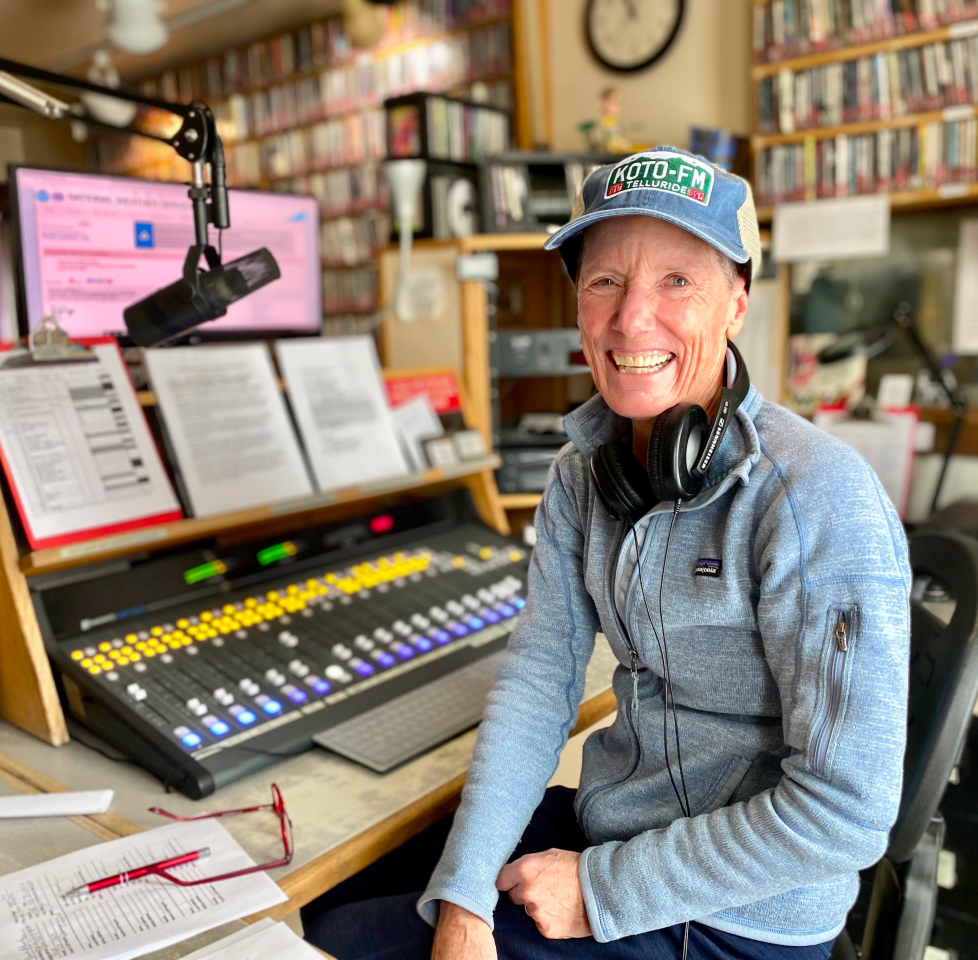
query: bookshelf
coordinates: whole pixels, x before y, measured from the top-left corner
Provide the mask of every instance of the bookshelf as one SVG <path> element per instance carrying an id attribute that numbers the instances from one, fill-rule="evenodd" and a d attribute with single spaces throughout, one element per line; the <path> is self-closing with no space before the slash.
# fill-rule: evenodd
<path id="1" fill-rule="evenodd" d="M 961 0 L 754 0 L 753 129 L 751 141 L 755 192 L 760 220 L 771 220 L 774 203 L 886 192 L 895 211 L 935 209 L 974 201 L 978 182 L 978 2 Z"/>
<path id="2" fill-rule="evenodd" d="M 518 32 L 514 25 L 522 0 L 406 0 L 386 10 L 383 37 L 372 48 L 354 48 L 343 30 L 340 16 L 333 16 L 138 80 L 142 92 L 182 103 L 201 98 L 211 105 L 225 147 L 228 183 L 234 187 L 312 194 L 320 202 L 324 313 L 329 331 L 354 333 L 377 307 L 377 257 L 390 241 L 389 195 L 380 167 L 387 153 L 383 103 L 388 99 L 422 91 L 479 100 L 509 113 L 511 130 L 526 127 L 516 89 Z M 182 182 L 189 181 L 189 165 L 165 146 L 151 141 L 100 138 L 95 147 L 99 167 L 103 172 Z"/>

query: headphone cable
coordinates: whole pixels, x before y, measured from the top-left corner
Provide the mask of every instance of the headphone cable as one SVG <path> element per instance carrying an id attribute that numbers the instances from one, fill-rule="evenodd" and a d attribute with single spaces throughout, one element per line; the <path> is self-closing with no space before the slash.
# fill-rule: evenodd
<path id="1" fill-rule="evenodd" d="M 638 571 L 641 590 L 651 629 L 658 648 L 663 666 L 663 681 L 664 701 L 663 724 L 663 743 L 667 772 L 683 816 L 688 816 L 679 788 L 672 770 L 669 748 L 668 728 L 667 723 L 669 707 L 669 697 L 670 681 L 667 666 L 667 658 L 663 650 L 663 646 L 651 616 L 643 580 L 640 562 L 640 550 L 638 544 L 636 529 L 633 523 L 632 533 L 636 549 L 636 567 Z M 636 692 L 635 699 L 636 721 L 636 736 L 638 736 L 638 701 Z"/>
<path id="2" fill-rule="evenodd" d="M 675 697 L 672 683 L 662 605 L 663 584 L 671 539 L 680 508 L 681 501 L 677 499 L 672 513 L 663 556 L 658 599 L 660 628 L 662 632 L 661 642 L 650 611 L 642 573 L 640 552 L 635 524 L 630 525 L 636 550 L 636 563 L 643 600 L 650 626 L 658 648 L 663 666 L 664 681 L 663 742 L 667 771 L 681 810 L 685 817 L 692 817 L 682 762 Z M 681 797 L 672 771 L 668 743 L 668 715 L 670 707 L 670 698 L 676 742 L 676 748 L 682 791 Z M 683 923 L 681 960 L 687 960 L 689 936 L 689 920 Z M 636 693 L 636 736 L 638 736 L 637 717 L 638 702 Z"/>

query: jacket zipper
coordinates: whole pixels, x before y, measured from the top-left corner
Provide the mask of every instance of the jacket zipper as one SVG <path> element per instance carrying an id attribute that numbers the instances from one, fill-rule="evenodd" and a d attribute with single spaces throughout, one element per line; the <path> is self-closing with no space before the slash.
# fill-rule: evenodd
<path id="1" fill-rule="evenodd" d="M 844 667 L 850 641 L 847 616 L 845 611 L 840 611 L 835 625 L 834 638 L 827 666 L 828 684 L 825 702 L 816 729 L 813 748 L 813 762 L 816 769 L 824 774 L 829 744 L 841 710 Z"/>
<path id="2" fill-rule="evenodd" d="M 581 798 L 578 806 L 581 825 L 586 831 L 587 810 L 592 801 L 597 795 L 630 779 L 640 765 L 641 757 L 641 745 L 638 729 L 638 654 L 629 644 L 630 672 L 633 683 L 633 695 L 630 710 L 625 710 L 629 728 L 635 742 L 635 760 L 626 774 L 621 778 L 594 785 Z M 618 613 L 615 598 L 615 581 L 619 557 L 628 535 L 626 528 L 617 542 L 616 549 L 611 553 L 612 559 L 608 572 L 608 595 L 611 600 L 611 608 L 621 640 L 628 640 L 627 631 Z M 636 563 L 641 559 L 637 555 Z"/>

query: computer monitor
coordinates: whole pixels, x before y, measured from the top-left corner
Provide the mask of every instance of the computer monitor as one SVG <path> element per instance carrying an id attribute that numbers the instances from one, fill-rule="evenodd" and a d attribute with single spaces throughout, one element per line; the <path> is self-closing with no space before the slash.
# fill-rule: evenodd
<path id="1" fill-rule="evenodd" d="M 124 308 L 180 278 L 187 250 L 194 240 L 192 208 L 185 185 L 114 176 L 12 165 L 10 179 L 22 296 L 21 327 L 35 328 L 43 316 L 55 313 L 61 326 L 74 338 L 125 334 Z M 226 316 L 194 329 L 203 336 L 274 336 L 318 332 L 322 322 L 318 206 L 314 197 L 229 189 L 230 228 L 224 231 L 221 244 L 225 263 L 263 246 L 270 250 L 279 264 L 282 278 L 230 306 Z M 216 244 L 217 236 L 212 227 L 211 240 Z"/>

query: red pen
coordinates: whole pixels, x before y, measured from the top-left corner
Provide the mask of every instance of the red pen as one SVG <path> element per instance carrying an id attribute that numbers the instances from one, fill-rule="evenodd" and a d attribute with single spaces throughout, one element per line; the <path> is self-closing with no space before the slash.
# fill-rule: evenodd
<path id="1" fill-rule="evenodd" d="M 77 887 L 63 894 L 63 899 L 73 902 L 85 900 L 89 896 L 99 891 L 156 874 L 161 870 L 164 870 L 202 859 L 210 855 L 209 847 L 203 849 L 184 854 L 152 864 L 147 865 L 106 878 L 97 880 Z"/>

